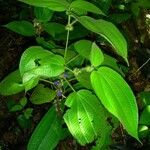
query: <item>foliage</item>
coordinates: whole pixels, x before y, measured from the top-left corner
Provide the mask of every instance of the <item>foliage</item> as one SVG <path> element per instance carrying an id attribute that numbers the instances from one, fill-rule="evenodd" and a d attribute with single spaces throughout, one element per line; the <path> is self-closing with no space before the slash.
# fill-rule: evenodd
<path id="1" fill-rule="evenodd" d="M 120 55 L 124 64 L 128 65 L 128 55 L 126 39 L 117 26 L 112 23 L 109 18 L 108 11 L 112 2 L 111 0 L 104 1 L 96 3 L 88 1 L 82 0 L 66 1 L 68 0 L 19 0 L 19 1 L 32 6 L 33 20 L 24 21 L 24 20 L 9 22 L 5 27 L 15 32 L 24 36 L 34 36 L 37 42 L 37 46 L 31 46 L 25 50 L 21 57 L 19 65 L 19 69 L 10 74 L 0 82 L 0 95 L 12 95 L 23 91 L 31 96 L 28 99 L 35 105 L 47 103 L 51 103 L 51 107 L 37 126 L 30 139 L 28 145 L 28 150 L 43 150 L 54 149 L 61 140 L 72 136 L 80 144 L 84 146 L 95 141 L 96 145 L 91 148 L 94 150 L 109 149 L 109 145 L 113 144 L 110 137 L 119 125 L 118 121 L 122 124 L 127 133 L 139 141 L 138 132 L 138 109 L 135 97 L 130 87 L 124 78 L 125 74 L 117 64 L 117 60 Z M 150 106 L 147 100 L 145 100 L 146 105 L 140 117 L 140 127 L 139 132 L 141 137 L 146 135 L 141 133 L 143 130 L 148 132 L 147 127 L 150 123 L 149 117 L 150 113 Z M 32 115 L 32 108 L 27 108 L 18 118 L 22 127 Z M 22 99 L 19 103 L 9 106 L 9 111 L 21 111 L 27 103 L 27 99 Z M 119 14 L 113 18 L 118 20 L 113 21 L 119 23 L 128 19 L 131 15 Z M 108 54 L 103 48 L 99 40 L 104 41 L 105 45 L 111 54 Z M 142 7 L 148 1 L 138 2 L 135 4 Z M 111 117 L 112 123 L 106 120 Z M 59 102 L 59 106 L 54 105 Z M 60 21 L 56 18 L 61 18 Z"/>

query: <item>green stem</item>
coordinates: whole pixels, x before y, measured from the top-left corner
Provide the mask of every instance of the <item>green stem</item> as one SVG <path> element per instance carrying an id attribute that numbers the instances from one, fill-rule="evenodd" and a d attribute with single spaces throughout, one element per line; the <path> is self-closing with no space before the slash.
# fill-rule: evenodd
<path id="1" fill-rule="evenodd" d="M 54 83 L 50 81 L 44 79 L 40 79 L 40 80 L 48 83 L 54 85 Z"/>
<path id="2" fill-rule="evenodd" d="M 67 53 L 69 41 L 69 37 L 70 31 L 68 28 L 67 32 L 66 43 L 65 48 L 64 59 L 66 60 Z M 71 17 L 69 14 L 68 18 L 68 22 L 67 26 L 70 25 Z"/>
<path id="3" fill-rule="evenodd" d="M 73 87 L 66 78 L 63 78 L 71 89 L 72 89 L 73 92 L 76 92 L 74 88 Z"/>
<path id="4" fill-rule="evenodd" d="M 73 61 L 81 55 L 76 55 L 76 56 L 69 60 L 66 64 L 67 65 L 71 63 Z"/>
<path id="5" fill-rule="evenodd" d="M 67 67 L 64 68 L 74 74 L 74 71 Z"/>

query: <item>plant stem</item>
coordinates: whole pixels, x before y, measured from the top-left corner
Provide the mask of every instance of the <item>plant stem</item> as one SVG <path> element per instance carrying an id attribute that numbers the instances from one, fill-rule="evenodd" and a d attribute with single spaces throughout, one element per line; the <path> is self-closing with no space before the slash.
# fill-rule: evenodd
<path id="1" fill-rule="evenodd" d="M 63 78 L 67 83 L 70 88 L 71 88 L 73 92 L 76 92 L 74 88 L 73 87 L 66 78 Z"/>
<path id="2" fill-rule="evenodd" d="M 76 56 L 69 60 L 66 64 L 66 65 L 70 63 L 80 56 L 81 55 L 76 55 Z"/>
<path id="3" fill-rule="evenodd" d="M 40 79 L 40 80 L 48 83 L 54 85 L 54 83 L 48 80 L 42 79 Z"/>
<path id="4" fill-rule="evenodd" d="M 65 69 L 70 71 L 70 72 L 74 74 L 73 70 L 69 69 L 71 68 L 65 67 Z"/>
<path id="5" fill-rule="evenodd" d="M 67 52 L 68 48 L 69 38 L 70 30 L 68 28 L 67 33 L 66 42 L 65 49 L 64 58 L 66 61 Z M 69 26 L 70 25 L 71 17 L 69 14 L 68 18 L 68 22 L 67 26 Z"/>

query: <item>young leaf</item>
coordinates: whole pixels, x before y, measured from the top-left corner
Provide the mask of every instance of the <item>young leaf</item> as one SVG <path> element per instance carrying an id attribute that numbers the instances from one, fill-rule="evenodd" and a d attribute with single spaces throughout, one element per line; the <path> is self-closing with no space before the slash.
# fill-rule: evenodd
<path id="1" fill-rule="evenodd" d="M 116 27 L 116 26 L 112 24 L 112 23 L 101 19 L 97 20 L 94 19 L 90 17 L 86 16 L 82 16 L 78 18 L 80 23 L 86 28 L 91 31 L 101 35 L 102 36 L 115 48 L 117 53 L 121 56 L 127 61 L 127 43 L 125 39 L 121 33 Z"/>
<path id="2" fill-rule="evenodd" d="M 102 64 L 103 60 L 104 62 L 104 57 L 102 52 L 100 48 L 94 43 L 93 42 L 92 47 L 90 55 L 90 59 L 91 63 L 94 67 L 100 66 L 98 65 Z"/>
<path id="3" fill-rule="evenodd" d="M 61 126 L 61 121 L 58 117 L 54 107 L 53 107 L 49 109 L 49 110 L 42 119 L 34 131 L 29 141 L 27 149 L 30 150 L 53 150 L 56 146 L 61 138 L 62 138 L 63 134 L 63 130 Z"/>
<path id="4" fill-rule="evenodd" d="M 65 103 L 65 105 L 69 107 L 70 109 L 65 113 L 64 118 L 65 122 L 67 125 L 69 130 L 74 137 L 81 145 L 86 145 L 84 144 L 90 143 L 95 139 L 102 133 L 100 132 L 105 132 L 106 124 L 106 120 L 103 107 L 101 105 L 96 96 L 91 93 L 90 91 L 86 90 L 80 90 L 80 91 L 72 93 L 69 95 Z"/>
<path id="5" fill-rule="evenodd" d="M 137 131 L 138 125 L 138 112 L 137 105 L 135 99 L 135 97 L 131 89 L 121 76 L 116 72 L 113 70 L 107 67 L 101 67 L 96 71 L 92 72 L 91 77 L 91 82 L 94 90 L 97 95 L 106 109 L 119 119 L 119 120 L 123 125 L 126 130 L 127 130 L 129 134 L 137 139 L 138 139 L 138 135 Z"/>
<path id="6" fill-rule="evenodd" d="M 76 75 L 75 75 L 80 84 L 84 87 L 88 89 L 92 89 L 92 87 L 90 79 L 90 72 L 88 72 L 84 70 L 80 72 Z"/>
<path id="7" fill-rule="evenodd" d="M 39 84 L 34 90 L 30 98 L 30 101 L 34 104 L 41 104 L 46 103 L 51 101 L 55 98 L 56 94 L 56 92 L 55 91 L 50 89 L 46 87 L 43 86 L 45 85 Z"/>
<path id="8" fill-rule="evenodd" d="M 140 139 L 141 138 L 145 138 L 149 133 L 149 128 L 147 126 L 143 125 L 139 125 L 139 132 L 138 130 L 139 134 Z"/>
<path id="9" fill-rule="evenodd" d="M 17 104 L 18 105 L 15 105 L 8 111 L 13 112 L 14 112 L 22 110 L 24 108 L 22 106 Z"/>
<path id="10" fill-rule="evenodd" d="M 74 45 L 75 50 L 83 57 L 87 59 L 89 59 L 90 51 L 91 53 L 92 42 L 88 40 L 79 40 L 81 41 L 77 41 Z"/>
<path id="11" fill-rule="evenodd" d="M 46 22 L 51 20 L 49 19 L 51 19 L 53 15 L 53 11 L 49 10 L 51 9 L 39 7 L 35 7 L 34 9 L 34 13 L 36 17 L 37 20 L 41 22 Z"/>
<path id="12" fill-rule="evenodd" d="M 150 125 L 150 105 L 148 105 L 143 111 L 140 117 L 140 119 L 139 123 L 145 125 Z"/>
<path id="13" fill-rule="evenodd" d="M 19 102 L 23 109 L 26 105 L 27 103 L 27 98 L 26 97 L 22 97 Z"/>
<path id="14" fill-rule="evenodd" d="M 17 70 L 13 72 L 4 78 L 0 83 L 0 94 L 3 95 L 12 95 L 20 92 L 24 90 L 24 85 L 21 83 L 22 81 L 19 71 L 20 70 Z"/>
<path id="15" fill-rule="evenodd" d="M 15 21 L 11 22 L 3 26 L 13 31 L 14 32 L 15 32 L 24 36 L 34 36 L 36 32 L 34 27 L 33 24 L 29 23 L 31 22 L 25 21 Z"/>
<path id="16" fill-rule="evenodd" d="M 72 11 L 76 10 L 74 11 L 78 10 L 90 12 L 97 14 L 99 14 L 104 15 L 104 14 L 98 7 L 91 3 L 83 0 L 75 0 L 77 1 L 73 1 L 70 5 L 70 10 Z"/>
<path id="17" fill-rule="evenodd" d="M 45 7 L 50 9 L 54 11 L 63 11 L 67 10 L 68 5 L 69 3 L 65 0 L 41 0 L 43 1 L 39 0 L 18 0 L 20 1 L 33 6 L 41 7 Z"/>
<path id="18" fill-rule="evenodd" d="M 29 128 L 30 129 L 32 125 L 32 120 L 30 119 L 26 119 L 24 115 L 22 114 L 21 114 L 17 117 L 17 121 L 19 125 L 23 128 Z"/>
<path id="19" fill-rule="evenodd" d="M 24 116 L 27 120 L 28 119 L 32 117 L 33 108 L 26 108 L 28 109 L 24 110 Z"/>

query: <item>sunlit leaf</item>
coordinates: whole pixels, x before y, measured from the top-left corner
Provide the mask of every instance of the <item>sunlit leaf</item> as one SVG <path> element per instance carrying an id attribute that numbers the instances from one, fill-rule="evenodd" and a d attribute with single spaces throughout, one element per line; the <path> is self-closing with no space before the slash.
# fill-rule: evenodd
<path id="1" fill-rule="evenodd" d="M 69 108 L 65 114 L 64 117 L 65 122 L 67 125 L 69 130 L 74 137 L 81 145 L 86 145 L 84 144 L 90 143 L 94 140 L 103 132 L 105 132 L 105 130 L 107 127 L 106 123 L 104 110 L 96 96 L 91 93 L 90 91 L 86 90 L 80 90 L 80 91 L 72 93 L 69 95 L 65 103 L 65 105 L 69 107 Z"/>
<path id="2" fill-rule="evenodd" d="M 121 33 L 116 27 L 115 25 L 110 22 L 103 20 L 102 19 L 96 20 L 90 17 L 86 16 L 82 16 L 78 18 L 80 23 L 86 28 L 93 32 L 94 32 L 101 35 L 102 36 L 114 47 L 117 53 L 121 56 L 127 61 L 127 43 L 125 39 Z"/>
<path id="3" fill-rule="evenodd" d="M 129 86 L 122 77 L 118 73 L 111 69 L 107 67 L 101 67 L 96 71 L 92 72 L 91 76 L 91 80 L 93 88 L 95 92 L 99 98 L 106 109 L 119 119 L 119 121 L 123 124 L 124 128 L 128 131 L 129 134 L 137 139 L 138 139 L 138 135 L 137 131 L 138 125 L 138 111 L 136 102 L 135 97 L 130 87 Z"/>
<path id="4" fill-rule="evenodd" d="M 26 91 L 36 86 L 40 77 L 54 77 L 59 75 L 64 72 L 64 61 L 63 57 L 54 54 L 49 51 L 42 48 L 42 47 L 37 46 L 33 46 L 29 48 L 23 53 L 23 54 L 20 61 L 19 67 L 21 75 L 22 76 L 24 85 L 25 85 Z"/>
<path id="5" fill-rule="evenodd" d="M 91 64 L 95 67 L 100 66 L 98 65 L 102 64 L 103 60 L 104 62 L 104 57 L 102 52 L 100 48 L 94 43 L 93 42 L 91 50 L 90 57 Z"/>

